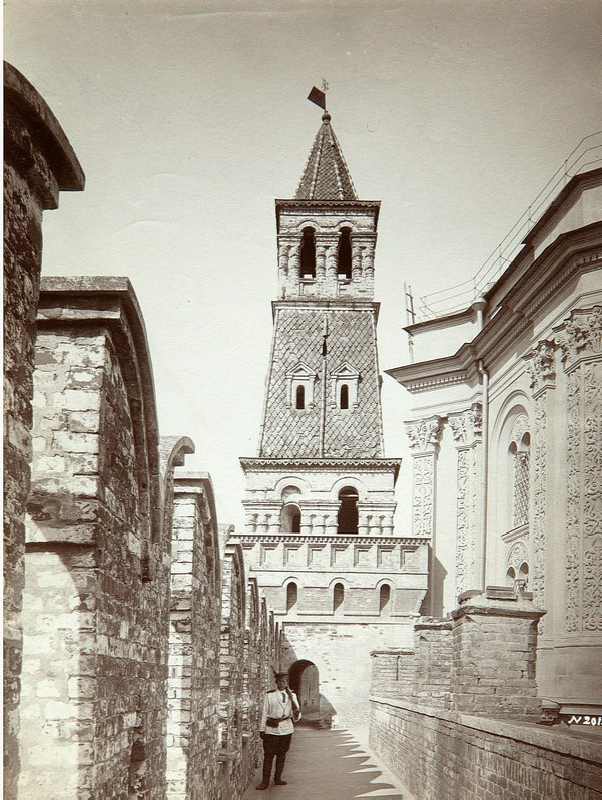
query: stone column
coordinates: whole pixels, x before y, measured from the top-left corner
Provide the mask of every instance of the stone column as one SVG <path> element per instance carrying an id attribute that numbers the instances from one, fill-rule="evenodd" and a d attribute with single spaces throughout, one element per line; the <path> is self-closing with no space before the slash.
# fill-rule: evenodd
<path id="1" fill-rule="evenodd" d="M 300 247 L 299 243 L 295 243 L 290 246 L 289 252 L 288 269 L 288 276 L 289 278 L 288 283 L 290 290 L 294 293 L 298 293 L 298 288 L 300 276 Z"/>
<path id="2" fill-rule="evenodd" d="M 360 282 L 362 278 L 362 249 L 359 243 L 354 241 L 352 244 L 352 281 L 355 283 Z"/>
<path id="3" fill-rule="evenodd" d="M 480 511 L 480 476 L 482 433 L 482 407 L 480 403 L 474 403 L 471 408 L 459 413 L 449 414 L 448 419 L 457 450 L 457 490 L 456 535 L 456 596 L 469 589 L 476 589 L 481 587 L 483 549 L 481 532 L 483 527 Z"/>
<path id="4" fill-rule="evenodd" d="M 435 415 L 421 420 L 406 422 L 406 431 L 409 439 L 413 462 L 412 530 L 414 536 L 421 536 L 434 537 L 434 513 L 435 491 L 436 463 L 442 420 L 440 416 Z"/>
<path id="5" fill-rule="evenodd" d="M 327 290 L 329 294 L 336 295 L 337 289 L 337 269 L 338 243 L 336 242 L 329 242 L 326 251 L 326 278 Z"/>
<path id="6" fill-rule="evenodd" d="M 362 270 L 364 278 L 369 281 L 374 280 L 374 253 L 375 247 L 372 241 L 363 248 L 362 255 Z"/>
<path id="7" fill-rule="evenodd" d="M 560 329 L 558 337 L 567 378 L 567 448 L 566 455 L 567 473 L 566 576 L 566 630 L 568 634 L 602 632 L 602 597 L 599 586 L 602 566 L 602 392 L 602 305 L 587 309 L 574 310 Z"/>
<path id="8" fill-rule="evenodd" d="M 529 487 L 530 504 L 529 515 L 529 535 L 532 557 L 530 567 L 530 590 L 533 594 L 536 605 L 548 609 L 548 604 L 545 595 L 545 562 L 547 546 L 547 530 L 550 524 L 550 514 L 553 507 L 553 489 L 548 474 L 548 445 L 549 437 L 548 426 L 555 383 L 555 345 L 553 341 L 542 340 L 526 357 L 534 405 L 534 412 L 531 430 L 531 445 Z M 539 633 L 543 635 L 544 619 L 539 622 Z"/>
<path id="9" fill-rule="evenodd" d="M 289 253 L 290 247 L 289 243 L 280 241 L 279 243 L 278 254 L 278 273 L 280 286 L 285 286 L 288 274 Z"/>
<path id="10" fill-rule="evenodd" d="M 317 244 L 316 249 L 316 277 L 318 281 L 323 281 L 326 276 L 326 256 L 327 248 L 322 244 Z"/>

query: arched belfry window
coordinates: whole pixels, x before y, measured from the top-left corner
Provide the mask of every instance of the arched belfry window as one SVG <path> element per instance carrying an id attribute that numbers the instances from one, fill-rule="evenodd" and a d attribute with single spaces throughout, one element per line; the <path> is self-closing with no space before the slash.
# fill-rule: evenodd
<path id="1" fill-rule="evenodd" d="M 342 384 L 340 388 L 340 409 L 349 409 L 349 386 L 346 384 Z"/>
<path id="2" fill-rule="evenodd" d="M 334 613 L 342 613 L 344 607 L 345 593 L 345 586 L 341 583 L 337 583 L 334 585 L 333 596 L 333 607 Z"/>
<path id="3" fill-rule="evenodd" d="M 340 505 L 338 515 L 338 534 L 358 534 L 359 517 L 358 504 L 359 496 L 357 490 L 353 487 L 344 487 L 339 493 Z"/>
<path id="4" fill-rule="evenodd" d="M 379 611 L 381 615 L 386 615 L 390 612 L 391 590 L 391 586 L 388 584 L 383 584 L 380 588 L 379 607 Z"/>
<path id="5" fill-rule="evenodd" d="M 300 255 L 300 269 L 301 277 L 306 279 L 315 278 L 316 274 L 316 248 L 314 230 L 308 227 L 303 230 Z"/>
<path id="6" fill-rule="evenodd" d="M 297 585 L 294 581 L 288 584 L 286 592 L 286 610 L 289 611 L 296 605 L 298 592 Z"/>
<path id="7" fill-rule="evenodd" d="M 288 503 L 283 506 L 281 514 L 281 528 L 283 532 L 300 533 L 300 525 L 301 515 L 299 507 L 294 503 Z"/>
<path id="8" fill-rule="evenodd" d="M 351 232 L 351 228 L 342 228 L 338 248 L 338 266 L 337 270 L 339 277 L 343 277 L 349 279 L 352 277 L 352 253 Z"/>
<path id="9" fill-rule="evenodd" d="M 305 396 L 305 385 L 297 385 L 295 393 L 295 409 L 305 409 L 306 405 Z"/>

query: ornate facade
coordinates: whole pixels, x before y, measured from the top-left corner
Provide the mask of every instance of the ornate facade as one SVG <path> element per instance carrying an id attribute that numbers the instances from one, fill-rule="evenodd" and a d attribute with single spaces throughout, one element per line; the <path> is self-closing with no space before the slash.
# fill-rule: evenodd
<path id="1" fill-rule="evenodd" d="M 320 686 L 323 708 L 336 706 L 338 720 L 350 721 L 367 700 L 370 648 L 410 635 L 411 623 L 418 613 L 426 588 L 428 520 L 427 500 L 423 504 L 424 524 L 407 537 L 394 533 L 394 489 L 400 462 L 384 455 L 376 329 L 379 306 L 374 300 L 374 256 L 380 203 L 359 200 L 329 117 L 325 112 L 294 200 L 276 200 L 278 260 L 278 299 L 272 303 L 274 327 L 258 456 L 240 459 L 246 478 L 245 531 L 235 534 L 260 590 L 283 625 L 285 665 L 291 668 L 291 680 L 302 696 L 316 694 L 303 686 L 303 676 Z M 340 680 L 340 674 L 356 659 L 356 678 Z M 350 647 L 350 639 L 361 634 L 365 636 Z"/>
<path id="2" fill-rule="evenodd" d="M 602 221 L 602 169 L 574 176 L 524 240 L 523 247 L 508 268 L 471 307 L 462 312 L 408 326 L 416 361 L 388 372 L 414 396 L 413 415 L 407 426 L 413 460 L 414 532 L 431 533 L 432 561 L 443 567 L 431 573 L 429 591 L 431 612 L 440 615 L 452 612 L 463 592 L 501 585 L 532 594 L 534 605 L 545 613 L 538 622 L 537 677 L 539 698 L 562 713 L 602 708 L 599 662 L 602 651 L 602 484 Z M 437 457 L 446 449 L 456 449 L 455 470 L 437 471 Z M 464 342 L 454 353 L 448 351 L 450 340 Z"/>

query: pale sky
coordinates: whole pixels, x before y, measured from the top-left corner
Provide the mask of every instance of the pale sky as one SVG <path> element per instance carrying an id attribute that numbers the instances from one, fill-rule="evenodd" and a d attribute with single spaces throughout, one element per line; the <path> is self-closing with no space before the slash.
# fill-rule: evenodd
<path id="1" fill-rule="evenodd" d="M 152 354 L 161 435 L 187 434 L 196 442 L 196 453 L 186 465 L 212 472 L 220 522 L 240 522 L 243 483 L 237 457 L 255 455 L 271 332 L 270 300 L 276 296 L 276 255 L 273 198 L 292 197 L 320 121 L 320 110 L 305 100 L 310 88 L 324 77 L 330 82 L 329 109 L 360 198 L 382 201 L 376 262 L 376 294 L 382 305 L 379 329 L 381 371 L 407 362 L 402 306 L 402 281 L 410 281 L 419 295 L 471 276 L 580 138 L 602 127 L 602 4 L 597 0 L 554 2 L 535 0 L 378 1 L 256 0 L 229 2 L 218 0 L 7 0 L 5 7 L 5 56 L 35 85 L 59 119 L 80 160 L 87 178 L 85 193 L 63 194 L 59 211 L 45 213 L 43 274 L 124 275 L 131 279 L 143 310 Z M 402 388 L 385 375 L 383 398 L 387 456 L 407 456 L 401 421 L 408 415 L 409 399 Z M 398 484 L 398 534 L 409 533 L 409 461 L 406 457 Z"/>

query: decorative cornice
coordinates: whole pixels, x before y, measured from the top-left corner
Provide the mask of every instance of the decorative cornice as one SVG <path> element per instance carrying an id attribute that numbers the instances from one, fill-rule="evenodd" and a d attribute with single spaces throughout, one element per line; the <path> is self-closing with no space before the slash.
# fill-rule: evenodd
<path id="1" fill-rule="evenodd" d="M 404 385 L 407 390 L 413 393 L 417 393 L 445 386 L 463 383 L 468 380 L 468 371 L 457 371 L 441 374 L 428 378 L 405 382 Z M 392 370 L 386 373 L 392 375 Z"/>
<path id="2" fill-rule="evenodd" d="M 286 469 L 299 471 L 308 470 L 337 470 L 344 469 L 352 472 L 375 471 L 393 471 L 396 478 L 402 462 L 401 459 L 374 459 L 320 458 L 293 459 L 285 458 L 277 458 L 241 457 L 239 461 L 243 470 L 260 469 L 279 471 Z"/>
<path id="3" fill-rule="evenodd" d="M 430 537 L 404 537 L 390 536 L 384 537 L 376 536 L 366 537 L 350 535 L 321 535 L 285 534 L 258 533 L 254 534 L 244 533 L 233 533 L 230 539 L 235 539 L 243 545 L 266 544 L 314 544 L 344 546 L 354 545 L 369 546 L 375 545 L 388 546 L 400 545 L 415 548 L 430 541 Z"/>

